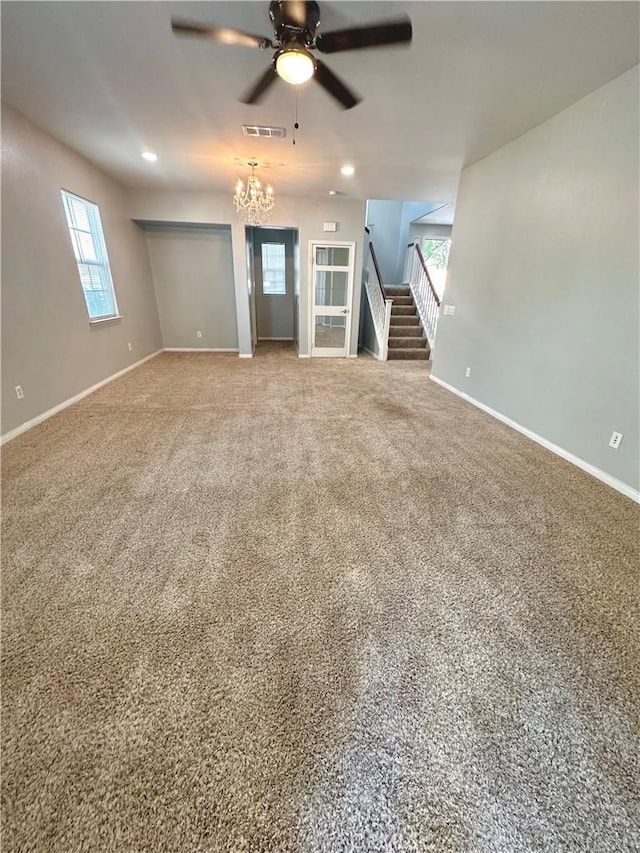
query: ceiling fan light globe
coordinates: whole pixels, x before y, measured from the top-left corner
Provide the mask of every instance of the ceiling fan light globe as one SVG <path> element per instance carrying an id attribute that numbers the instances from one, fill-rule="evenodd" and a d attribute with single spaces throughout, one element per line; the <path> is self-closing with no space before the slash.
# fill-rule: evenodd
<path id="1" fill-rule="evenodd" d="M 279 76 L 288 83 L 295 85 L 299 85 L 307 81 L 313 76 L 315 68 L 315 64 L 310 54 L 304 50 L 300 49 L 286 49 L 277 56 L 276 63 L 276 70 Z"/>

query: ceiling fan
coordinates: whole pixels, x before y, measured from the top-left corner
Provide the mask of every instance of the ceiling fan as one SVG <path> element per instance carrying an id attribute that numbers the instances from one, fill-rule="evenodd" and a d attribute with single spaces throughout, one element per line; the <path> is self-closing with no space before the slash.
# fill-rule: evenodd
<path id="1" fill-rule="evenodd" d="M 268 38 L 225 27 L 205 25 L 173 18 L 171 24 L 174 34 L 204 37 L 224 44 L 275 50 L 271 63 L 265 72 L 239 100 L 245 104 L 257 104 L 278 77 L 294 85 L 301 84 L 312 77 L 347 110 L 355 106 L 362 100 L 320 60 L 310 53 L 314 50 L 327 54 L 337 52 L 410 43 L 412 38 L 412 27 L 409 18 L 404 17 L 379 23 L 316 34 L 320 19 L 319 3 L 308 0 L 272 0 L 269 5 L 269 15 L 274 28 L 274 42 Z"/>

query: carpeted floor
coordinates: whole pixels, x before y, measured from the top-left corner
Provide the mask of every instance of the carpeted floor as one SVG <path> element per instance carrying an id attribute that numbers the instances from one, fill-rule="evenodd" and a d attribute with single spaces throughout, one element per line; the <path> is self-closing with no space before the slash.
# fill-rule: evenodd
<path id="1" fill-rule="evenodd" d="M 251 360 L 216 354 L 162 354 L 5 446 L 3 453 L 2 853 L 277 851 L 281 853 L 410 853 L 414 851 L 639 851 L 639 506 L 429 381 L 426 363 L 299 359 L 286 347 L 266 346 Z"/>

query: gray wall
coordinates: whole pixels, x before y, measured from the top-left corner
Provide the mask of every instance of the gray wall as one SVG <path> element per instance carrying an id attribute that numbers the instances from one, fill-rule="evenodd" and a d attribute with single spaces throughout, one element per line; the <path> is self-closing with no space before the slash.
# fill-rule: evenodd
<path id="1" fill-rule="evenodd" d="M 367 205 L 367 219 L 366 223 L 370 230 L 369 238 L 373 243 L 382 278 L 385 285 L 401 284 L 402 279 L 398 274 L 397 263 L 401 228 L 403 203 L 399 201 L 377 200 L 368 200 Z"/>
<path id="2" fill-rule="evenodd" d="M 456 209 L 446 299 L 457 308 L 455 315 L 440 317 L 432 374 L 636 490 L 640 487 L 639 265 L 638 68 L 634 68 L 463 172 Z M 625 434 L 618 451 L 607 447 L 613 429 Z M 471 366 L 471 376 L 465 380 L 465 367 Z"/>
<path id="3" fill-rule="evenodd" d="M 300 290 L 298 302 L 298 347 L 301 355 L 309 355 L 309 311 L 308 248 L 310 240 L 322 240 L 356 242 L 355 258 L 354 303 L 351 321 L 350 355 L 357 354 L 360 307 L 360 290 L 357 285 L 361 268 L 365 202 L 360 200 L 328 197 L 326 199 L 279 196 L 277 185 L 275 191 L 276 203 L 269 222 L 270 226 L 298 229 L 300 264 Z M 133 219 L 145 221 L 231 224 L 232 240 L 239 351 L 241 355 L 250 355 L 252 351 L 248 264 L 245 227 L 238 218 L 233 206 L 231 185 L 229 193 L 179 192 L 130 189 L 128 204 L 129 214 Z M 337 221 L 337 232 L 328 234 L 323 231 L 323 221 Z"/>
<path id="4" fill-rule="evenodd" d="M 184 226 L 170 226 L 144 225 L 146 234 L 159 315 L 163 346 L 169 348 L 238 349 L 237 321 L 233 269 L 233 259 L 230 226 L 203 228 Z M 197 338 L 198 330 L 202 336 Z"/>
<path id="5" fill-rule="evenodd" d="M 161 348 L 160 331 L 144 234 L 128 219 L 123 189 L 84 159 L 36 127 L 4 104 L 2 108 L 2 435 L 6 433 Z M 60 195 L 61 187 L 98 204 L 121 319 L 90 326 Z M 25 399 L 17 400 L 13 386 L 21 384 Z"/>

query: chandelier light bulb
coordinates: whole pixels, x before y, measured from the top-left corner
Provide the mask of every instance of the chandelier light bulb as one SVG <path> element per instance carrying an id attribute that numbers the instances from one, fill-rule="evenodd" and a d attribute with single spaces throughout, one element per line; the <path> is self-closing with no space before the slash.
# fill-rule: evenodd
<path id="1" fill-rule="evenodd" d="M 285 50 L 279 54 L 276 60 L 276 70 L 279 76 L 288 83 L 295 85 L 301 84 L 312 78 L 315 68 L 315 64 L 310 54 L 302 48 L 295 47 Z"/>

